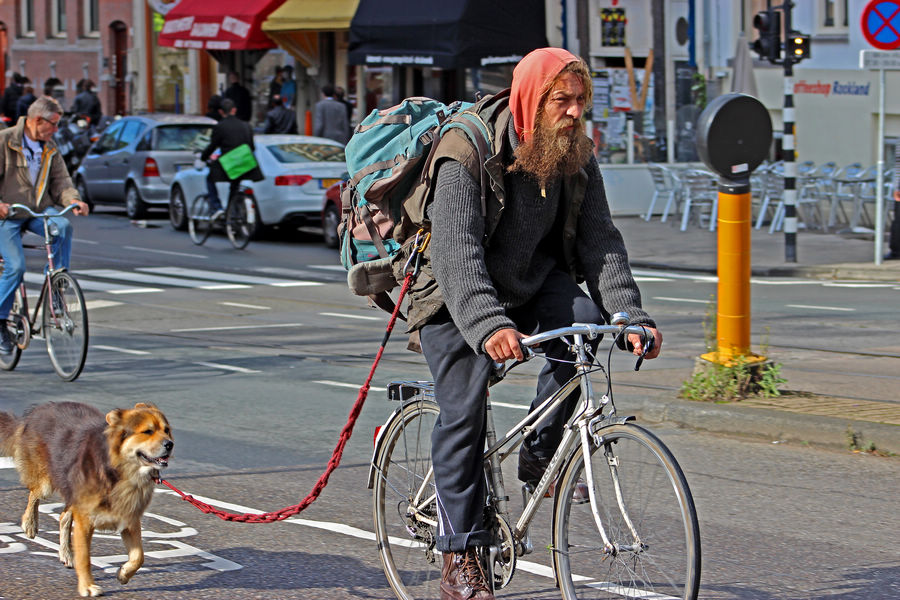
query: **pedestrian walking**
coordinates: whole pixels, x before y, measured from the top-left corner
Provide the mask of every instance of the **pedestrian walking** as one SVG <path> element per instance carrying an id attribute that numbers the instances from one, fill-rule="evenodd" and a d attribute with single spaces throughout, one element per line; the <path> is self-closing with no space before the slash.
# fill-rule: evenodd
<path id="1" fill-rule="evenodd" d="M 276 94 L 272 99 L 269 110 L 267 114 L 263 130 L 265 134 L 274 133 L 295 134 L 298 132 L 295 112 L 284 105 L 281 96 Z"/>
<path id="2" fill-rule="evenodd" d="M 238 119 L 248 122 L 252 119 L 252 104 L 250 92 L 241 84 L 239 76 L 237 72 L 232 71 L 228 74 L 230 85 L 224 92 L 223 97 L 232 101 L 236 108 L 236 115 Z"/>
<path id="3" fill-rule="evenodd" d="M 279 92 L 286 107 L 290 108 L 295 105 L 296 91 L 296 83 L 292 77 L 293 69 L 290 65 L 285 65 L 282 70 L 282 80 L 280 90 Z"/>
<path id="4" fill-rule="evenodd" d="M 898 143 L 895 148 L 894 184 L 893 199 L 893 217 L 890 230 L 889 243 L 889 252 L 883 257 L 887 260 L 900 260 L 900 143 Z"/>
<path id="5" fill-rule="evenodd" d="M 335 90 L 333 85 L 329 83 L 324 85 L 321 89 L 323 98 L 315 104 L 314 117 L 314 135 L 328 138 L 346 144 L 349 139 L 350 130 L 349 123 L 345 106 L 335 98 Z"/>
<path id="6" fill-rule="evenodd" d="M 23 93 L 19 98 L 17 102 L 17 113 L 16 120 L 26 116 L 30 105 L 37 99 L 34 93 L 34 89 L 30 81 L 26 79 L 23 89 Z"/>
<path id="7" fill-rule="evenodd" d="M 80 83 L 81 91 L 76 96 L 73 102 L 70 112 L 77 116 L 88 118 L 89 123 L 96 126 L 102 117 L 102 112 L 100 100 L 94 92 L 95 83 L 89 79 L 83 79 Z"/>
<path id="8" fill-rule="evenodd" d="M 26 78 L 18 73 L 14 72 L 9 83 L 8 83 L 0 100 L 0 109 L 8 125 L 12 125 L 16 122 L 18 114 L 17 103 L 24 90 L 24 82 Z"/>

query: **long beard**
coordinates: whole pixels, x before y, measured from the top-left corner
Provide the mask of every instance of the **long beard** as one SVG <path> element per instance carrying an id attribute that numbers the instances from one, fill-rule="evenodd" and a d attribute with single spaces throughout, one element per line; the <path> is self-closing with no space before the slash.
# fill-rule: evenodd
<path id="1" fill-rule="evenodd" d="M 514 152 L 515 160 L 508 170 L 512 172 L 523 172 L 534 176 L 542 187 L 560 176 L 569 176 L 576 173 L 588 163 L 593 151 L 593 144 L 585 134 L 584 124 L 581 120 L 564 119 L 549 127 L 542 124 L 538 125 L 531 140 L 520 145 Z M 565 129 L 573 125 L 572 129 Z"/>

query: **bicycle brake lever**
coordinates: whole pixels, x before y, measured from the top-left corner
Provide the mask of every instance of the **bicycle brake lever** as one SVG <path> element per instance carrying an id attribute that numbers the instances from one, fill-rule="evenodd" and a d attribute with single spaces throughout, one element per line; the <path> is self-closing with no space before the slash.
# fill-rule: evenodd
<path id="1" fill-rule="evenodd" d="M 644 345 L 643 351 L 636 361 L 634 369 L 635 371 L 639 371 L 640 367 L 641 367 L 644 360 L 645 355 L 650 352 L 654 344 L 654 338 L 650 337 Z"/>

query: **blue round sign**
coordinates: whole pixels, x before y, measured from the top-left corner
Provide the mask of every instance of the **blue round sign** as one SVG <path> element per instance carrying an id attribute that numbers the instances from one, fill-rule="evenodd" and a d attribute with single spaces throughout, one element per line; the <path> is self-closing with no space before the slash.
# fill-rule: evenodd
<path id="1" fill-rule="evenodd" d="M 867 5 L 862 14 L 861 25 L 862 31 L 866 39 L 872 46 L 884 50 L 893 50 L 900 47 L 900 1 L 894 0 L 873 0 Z"/>

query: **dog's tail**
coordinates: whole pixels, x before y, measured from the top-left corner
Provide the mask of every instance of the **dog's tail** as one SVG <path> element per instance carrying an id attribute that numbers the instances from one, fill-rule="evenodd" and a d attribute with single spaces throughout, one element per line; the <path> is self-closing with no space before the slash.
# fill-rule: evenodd
<path id="1" fill-rule="evenodd" d="M 12 456 L 13 450 L 14 435 L 17 425 L 17 419 L 11 414 L 0 411 L 0 455 L 5 456 Z"/>

